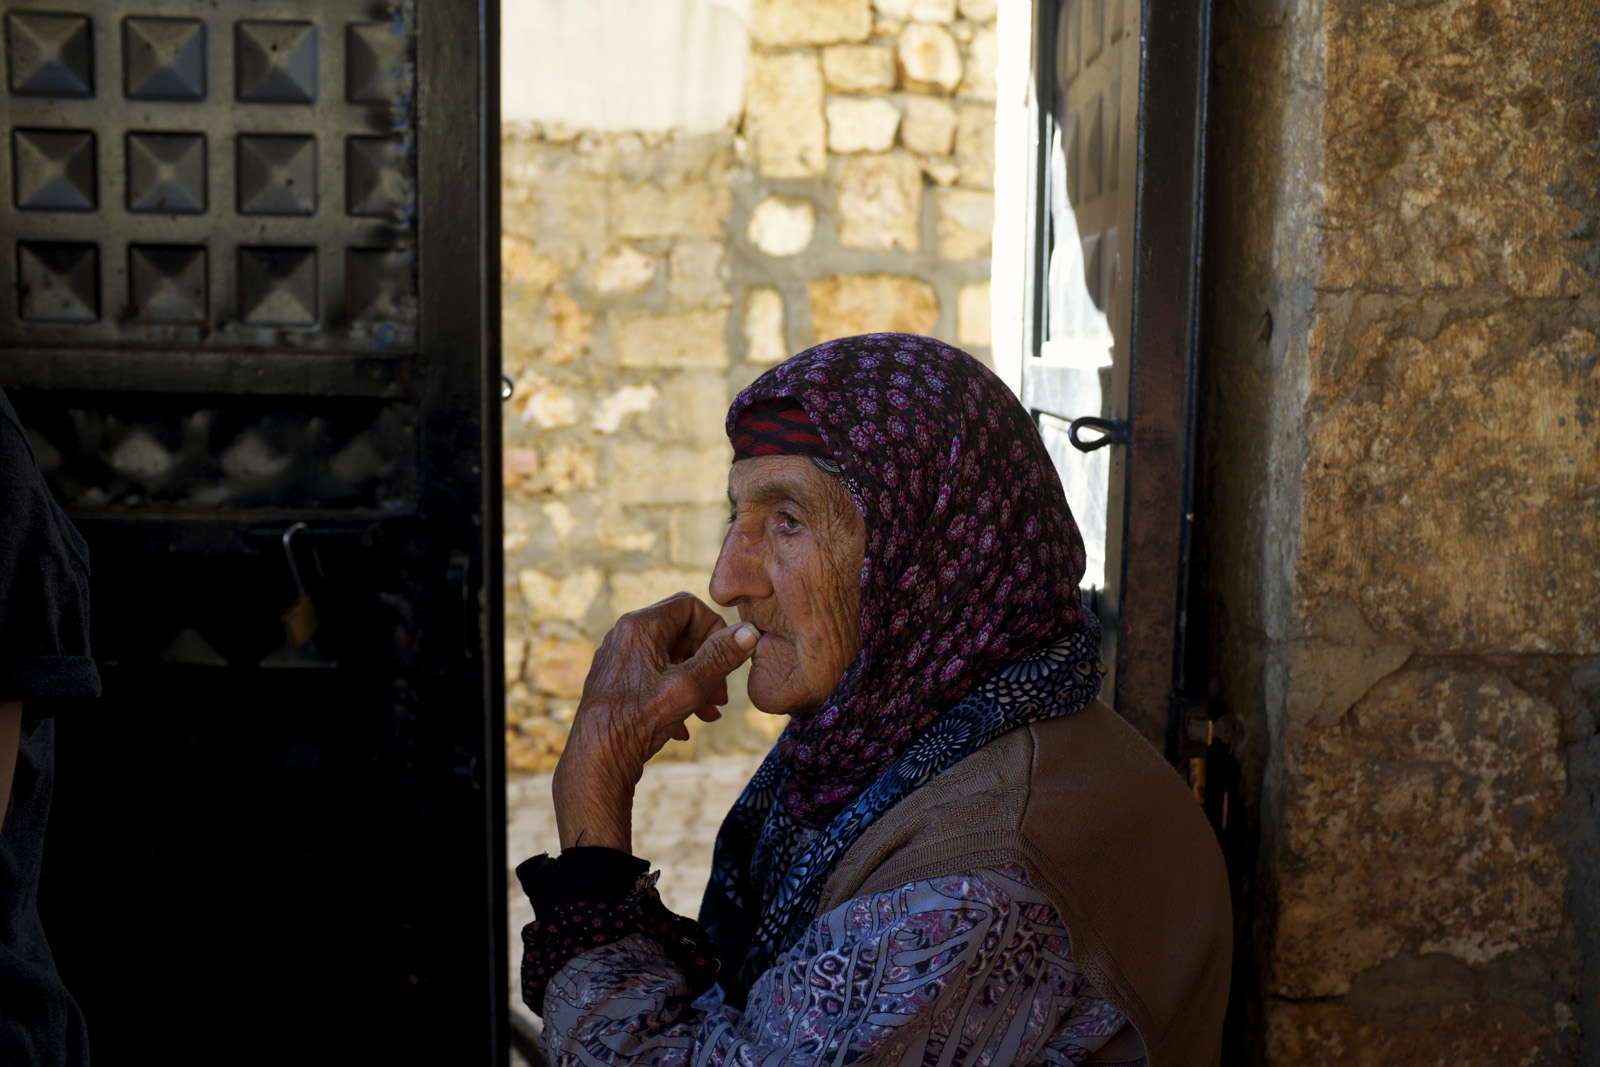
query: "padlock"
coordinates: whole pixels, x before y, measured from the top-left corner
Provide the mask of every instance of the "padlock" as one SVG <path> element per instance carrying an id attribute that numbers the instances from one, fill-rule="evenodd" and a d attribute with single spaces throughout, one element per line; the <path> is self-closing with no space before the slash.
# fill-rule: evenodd
<path id="1" fill-rule="evenodd" d="M 300 648 L 310 641 L 318 626 L 319 620 L 315 605 L 302 580 L 295 557 L 292 543 L 295 534 L 307 531 L 308 527 L 304 522 L 297 522 L 289 527 L 282 536 L 282 543 L 298 595 L 296 599 L 280 616 L 287 641 L 292 647 Z"/>

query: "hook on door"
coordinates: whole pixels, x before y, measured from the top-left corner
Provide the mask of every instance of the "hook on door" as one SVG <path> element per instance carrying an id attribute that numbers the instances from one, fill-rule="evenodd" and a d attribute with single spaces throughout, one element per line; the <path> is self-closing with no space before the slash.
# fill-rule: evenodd
<path id="1" fill-rule="evenodd" d="M 1130 425 L 1126 420 L 1084 416 L 1071 421 L 1068 431 L 1068 437 L 1074 447 L 1083 452 L 1087 453 L 1112 444 L 1128 444 L 1130 440 Z M 1081 435 L 1081 430 L 1085 428 L 1100 431 L 1101 436 L 1085 441 Z"/>

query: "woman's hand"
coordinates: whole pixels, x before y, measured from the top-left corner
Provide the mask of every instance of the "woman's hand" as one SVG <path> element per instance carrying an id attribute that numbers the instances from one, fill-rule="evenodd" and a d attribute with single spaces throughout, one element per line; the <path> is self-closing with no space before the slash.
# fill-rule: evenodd
<path id="1" fill-rule="evenodd" d="M 726 676 L 748 658 L 761 635 L 752 623 L 727 626 L 719 615 L 691 594 L 681 593 L 648 608 L 624 615 L 606 636 L 593 660 L 569 736 L 554 776 L 553 793 L 561 846 L 603 846 L 631 852 L 631 804 L 645 762 L 673 738 L 687 740 L 686 720 L 691 714 L 709 722 L 721 716 L 717 705 L 727 702 Z"/>

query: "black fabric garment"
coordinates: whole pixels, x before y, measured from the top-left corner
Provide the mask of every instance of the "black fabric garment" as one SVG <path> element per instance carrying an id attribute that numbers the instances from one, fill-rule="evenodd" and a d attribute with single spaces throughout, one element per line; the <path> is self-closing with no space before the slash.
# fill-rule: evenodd
<path id="1" fill-rule="evenodd" d="M 81 1067 L 89 1062 L 87 1036 L 82 1014 L 59 978 L 37 910 L 37 894 L 54 769 L 55 712 L 69 708 L 72 700 L 99 695 L 100 680 L 89 650 L 89 569 L 86 543 L 49 494 L 14 408 L 0 390 L 0 703 L 23 703 L 21 742 L 11 796 L 0 832 L 0 1064 L 36 1067 Z"/>

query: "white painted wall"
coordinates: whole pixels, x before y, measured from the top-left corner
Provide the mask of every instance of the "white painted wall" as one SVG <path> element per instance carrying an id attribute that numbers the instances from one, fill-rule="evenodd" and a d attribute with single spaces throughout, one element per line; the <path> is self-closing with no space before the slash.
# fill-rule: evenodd
<path id="1" fill-rule="evenodd" d="M 995 222 L 991 265 L 992 357 L 996 373 L 1020 396 L 1023 352 L 1023 302 L 1027 273 L 1026 250 L 1029 140 L 1033 133 L 1029 110 L 1032 87 L 1031 61 L 1032 3 L 1028 0 L 1000 0 L 997 11 L 998 52 L 995 163 Z"/>
<path id="2" fill-rule="evenodd" d="M 682 130 L 699 132 L 721 129 L 741 113 L 749 44 L 748 31 L 750 0 L 501 0 L 501 104 L 503 121 L 559 124 L 571 129 L 610 131 Z"/>

